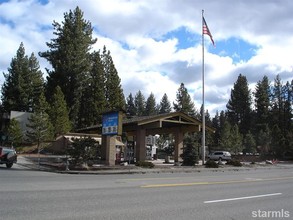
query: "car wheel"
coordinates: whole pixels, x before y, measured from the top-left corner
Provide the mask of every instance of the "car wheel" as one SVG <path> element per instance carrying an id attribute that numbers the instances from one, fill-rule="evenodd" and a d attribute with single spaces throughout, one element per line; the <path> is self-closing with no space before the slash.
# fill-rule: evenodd
<path id="1" fill-rule="evenodd" d="M 9 168 L 11 168 L 13 165 L 13 163 L 6 163 L 6 167 Z"/>

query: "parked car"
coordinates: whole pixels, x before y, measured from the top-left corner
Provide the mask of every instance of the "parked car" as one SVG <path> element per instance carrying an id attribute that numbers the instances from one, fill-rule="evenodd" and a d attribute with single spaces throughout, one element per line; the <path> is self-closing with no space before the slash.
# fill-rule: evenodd
<path id="1" fill-rule="evenodd" d="M 13 149 L 2 147 L 0 147 L 0 164 L 6 164 L 7 169 L 8 168 L 10 168 L 14 165 L 12 164 L 17 162 L 17 155 L 15 150 Z"/>
<path id="2" fill-rule="evenodd" d="M 226 151 L 216 151 L 208 155 L 208 159 L 213 160 L 231 160 L 231 153 Z"/>

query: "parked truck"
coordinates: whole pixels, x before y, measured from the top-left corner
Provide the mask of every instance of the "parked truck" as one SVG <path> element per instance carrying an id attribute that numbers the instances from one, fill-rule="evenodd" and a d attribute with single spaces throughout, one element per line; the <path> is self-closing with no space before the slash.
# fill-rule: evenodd
<path id="1" fill-rule="evenodd" d="M 4 147 L 0 147 L 0 164 L 5 164 L 7 168 L 11 168 L 13 165 L 13 164 L 17 162 L 17 155 L 15 150 L 13 149 L 8 148 Z"/>

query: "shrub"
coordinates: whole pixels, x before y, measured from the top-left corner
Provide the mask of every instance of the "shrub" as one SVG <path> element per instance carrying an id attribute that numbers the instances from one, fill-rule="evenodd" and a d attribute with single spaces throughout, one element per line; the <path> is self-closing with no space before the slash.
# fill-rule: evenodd
<path id="1" fill-rule="evenodd" d="M 154 166 L 155 165 L 151 162 L 145 161 L 139 161 L 135 163 L 135 165 L 140 167 L 147 168 L 153 168 Z"/>
<path id="2" fill-rule="evenodd" d="M 81 138 L 78 138 L 72 139 L 72 144 L 68 147 L 67 152 L 68 154 L 72 159 L 73 164 L 76 165 L 80 164 L 85 163 L 91 159 L 96 157 L 97 145 L 97 143 L 93 138 L 89 137 L 85 137 Z"/>
<path id="3" fill-rule="evenodd" d="M 205 163 L 205 167 L 208 168 L 217 168 L 220 166 L 213 160 L 209 160 Z"/>
<path id="4" fill-rule="evenodd" d="M 187 136 L 186 138 L 185 136 L 184 143 L 183 152 L 180 156 L 183 160 L 182 166 L 193 166 L 198 163 L 198 159 L 199 160 L 197 148 L 195 138 L 194 136 Z"/>
<path id="5" fill-rule="evenodd" d="M 242 163 L 238 160 L 229 160 L 229 162 L 228 160 L 226 164 L 229 165 L 236 166 L 237 167 L 241 167 L 242 165 Z"/>

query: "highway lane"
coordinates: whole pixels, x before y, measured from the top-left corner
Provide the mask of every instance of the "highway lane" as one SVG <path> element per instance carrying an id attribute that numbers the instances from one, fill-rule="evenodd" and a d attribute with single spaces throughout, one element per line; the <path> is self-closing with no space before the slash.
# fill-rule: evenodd
<path id="1" fill-rule="evenodd" d="M 33 171 L 16 166 L 11 169 L 0 168 L 0 207 L 1 219 L 107 219 L 211 219 L 273 219 L 262 217 L 266 215 L 277 215 L 285 218 L 289 213 L 289 220 L 293 215 L 293 167 L 289 166 L 282 169 L 260 169 L 244 171 L 234 171 L 216 172 L 206 171 L 197 173 L 155 174 L 109 175 L 72 175 Z"/>

